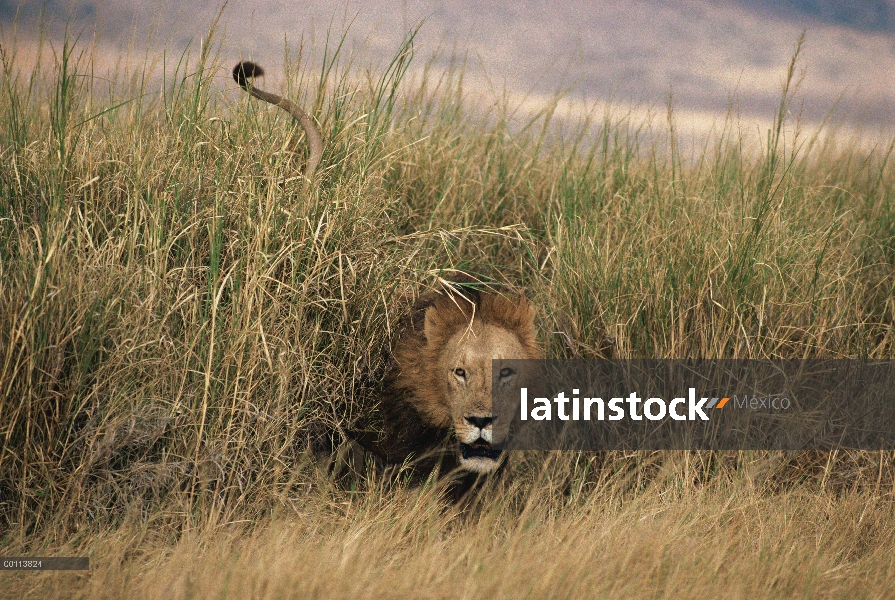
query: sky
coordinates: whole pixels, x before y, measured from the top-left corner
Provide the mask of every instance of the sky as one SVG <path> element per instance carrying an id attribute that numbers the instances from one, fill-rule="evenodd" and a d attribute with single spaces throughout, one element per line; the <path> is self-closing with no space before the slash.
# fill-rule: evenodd
<path id="1" fill-rule="evenodd" d="M 229 0 L 221 16 L 222 54 L 225 65 L 245 57 L 262 63 L 270 75 L 264 85 L 276 90 L 282 83 L 284 43 L 294 48 L 303 40 L 319 50 L 330 26 L 339 34 L 350 24 L 347 45 L 375 64 L 389 61 L 407 30 L 422 23 L 416 42 L 417 69 L 436 52 L 443 67 L 452 53 L 465 57 L 469 89 L 484 104 L 502 95 L 526 110 L 537 111 L 559 90 L 566 90 L 563 109 L 573 112 L 608 103 L 623 110 L 662 112 L 670 94 L 682 129 L 707 130 L 734 102 L 742 119 L 768 124 L 778 106 L 783 77 L 800 32 L 806 31 L 806 41 L 798 71 L 803 77 L 798 98 L 805 123 L 820 123 L 836 105 L 831 121 L 884 138 L 891 135 L 895 118 L 895 0 L 495 0 L 491 2 L 412 0 Z M 51 34 L 57 35 L 66 20 L 89 39 L 98 31 L 103 54 L 111 64 L 123 55 L 139 56 L 177 53 L 189 43 L 196 47 L 222 4 L 171 0 L 153 3 L 130 0 L 0 0 L 0 39 L 8 44 L 14 20 L 18 19 L 18 48 L 21 52 L 34 38 L 42 10 L 47 17 Z M 222 70 L 220 85 L 231 85 Z"/>

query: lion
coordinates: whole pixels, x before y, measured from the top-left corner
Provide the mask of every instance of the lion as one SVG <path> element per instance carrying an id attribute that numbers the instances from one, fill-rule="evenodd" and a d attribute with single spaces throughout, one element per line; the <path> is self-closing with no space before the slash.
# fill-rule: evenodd
<path id="1" fill-rule="evenodd" d="M 379 435 L 354 435 L 354 440 L 392 466 L 414 463 L 417 471 L 426 474 L 438 467 L 444 472 L 455 472 L 461 478 L 460 495 L 483 475 L 495 472 L 503 462 L 509 423 L 500 423 L 492 408 L 492 385 L 500 389 L 518 389 L 526 374 L 520 373 L 516 359 L 535 359 L 541 356 L 537 338 L 534 306 L 522 295 L 502 295 L 493 289 L 465 278 L 445 283 L 443 289 L 423 293 L 400 324 L 380 402 L 381 422 Z"/>
<path id="2" fill-rule="evenodd" d="M 503 450 L 510 423 L 500 423 L 492 408 L 492 384 L 499 390 L 517 389 L 525 376 L 514 367 L 499 361 L 540 358 L 532 304 L 522 295 L 505 295 L 468 277 L 460 277 L 438 289 L 422 295 L 401 322 L 380 402 L 379 423 L 369 425 L 376 419 L 368 419 L 365 427 L 347 431 L 350 438 L 392 467 L 412 462 L 424 472 L 437 468 L 458 472 L 469 481 L 496 471 L 504 459 Z M 310 153 L 305 173 L 305 186 L 310 183 L 323 152 L 322 136 L 311 118 L 293 102 L 255 87 L 249 80 L 264 74 L 260 66 L 248 61 L 238 63 L 233 70 L 234 80 L 251 95 L 285 110 L 300 123 L 309 140 Z"/>

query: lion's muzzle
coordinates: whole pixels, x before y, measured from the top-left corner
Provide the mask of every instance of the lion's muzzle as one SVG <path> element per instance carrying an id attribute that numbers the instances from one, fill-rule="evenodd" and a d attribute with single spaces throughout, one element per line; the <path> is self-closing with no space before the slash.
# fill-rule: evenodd
<path id="1" fill-rule="evenodd" d="M 504 445 L 500 439 L 495 444 L 494 433 L 494 417 L 490 415 L 465 415 L 462 424 L 458 424 L 455 432 L 459 445 L 460 463 L 461 467 L 469 471 L 484 473 L 491 471 L 497 466 L 503 450 Z"/>

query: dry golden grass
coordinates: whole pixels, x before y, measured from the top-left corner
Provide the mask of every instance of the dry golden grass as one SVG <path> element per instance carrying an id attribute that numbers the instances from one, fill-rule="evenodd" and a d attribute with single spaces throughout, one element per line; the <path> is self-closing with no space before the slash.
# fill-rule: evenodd
<path id="1" fill-rule="evenodd" d="M 342 443 L 341 432 L 374 404 L 394 325 L 414 295 L 447 271 L 462 269 L 524 286 L 540 308 L 539 324 L 549 356 L 893 358 L 895 223 L 892 144 L 869 150 L 827 136 L 807 139 L 785 129 L 792 89 L 784 90 L 778 125 L 760 151 L 748 151 L 732 118 L 701 151 L 684 160 L 674 130 L 611 118 L 555 124 L 548 109 L 528 121 L 509 118 L 507 106 L 483 115 L 464 104 L 461 72 L 427 73 L 411 86 L 404 79 L 410 44 L 385 68 L 363 72 L 330 51 L 321 71 L 295 68 L 288 94 L 313 110 L 328 142 L 315 188 L 305 195 L 298 175 L 305 151 L 283 114 L 215 87 L 211 35 L 199 57 L 179 62 L 156 94 L 153 73 L 121 73 L 110 84 L 88 76 L 91 62 L 67 44 L 57 48 L 53 70 L 17 66 L 14 45 L 4 44 L 0 89 L 0 555 L 89 554 L 91 573 L 0 573 L 0 594 L 12 597 L 759 597 L 891 597 L 895 471 L 892 454 L 661 453 L 622 455 L 514 455 L 510 471 L 468 507 L 445 506 L 435 486 L 404 490 L 363 470 L 321 474 L 313 458 Z"/>
<path id="2" fill-rule="evenodd" d="M 683 473 L 677 472 L 638 493 L 623 490 L 616 476 L 584 488 L 502 483 L 464 511 L 441 503 L 435 489 L 375 491 L 360 494 L 318 493 L 297 500 L 276 516 L 253 523 L 201 528 L 176 535 L 161 535 L 148 523 L 131 522 L 79 544 L 79 551 L 91 554 L 92 573 L 15 574 L 5 590 L 9 597 L 178 598 L 708 598 L 886 598 L 895 594 L 895 529 L 892 517 L 891 489 L 834 494 L 809 486 L 771 493 L 745 472 L 733 480 L 716 479 L 704 486 L 671 487 Z M 665 469 L 686 469 L 679 452 Z"/>

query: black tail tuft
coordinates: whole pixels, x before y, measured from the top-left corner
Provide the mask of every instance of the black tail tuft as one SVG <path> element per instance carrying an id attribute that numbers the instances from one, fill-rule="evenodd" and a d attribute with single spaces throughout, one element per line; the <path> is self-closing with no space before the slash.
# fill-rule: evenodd
<path id="1" fill-rule="evenodd" d="M 264 75 L 263 69 L 258 65 L 249 61 L 242 61 L 235 66 L 232 73 L 234 80 L 244 89 L 248 89 L 249 84 L 248 79 Z"/>

